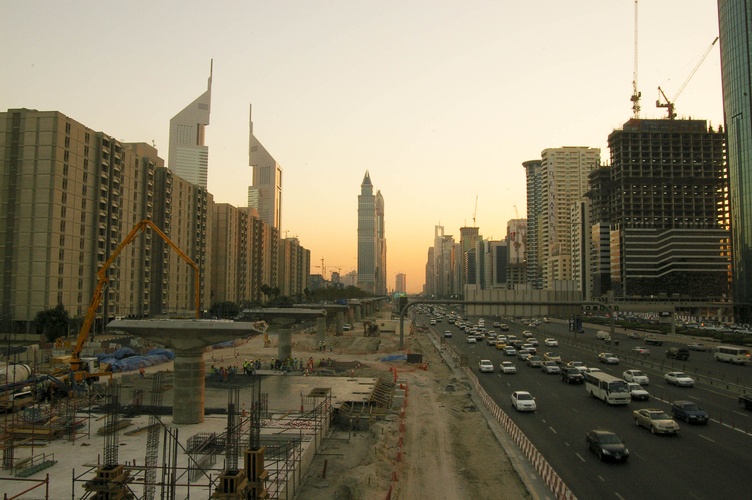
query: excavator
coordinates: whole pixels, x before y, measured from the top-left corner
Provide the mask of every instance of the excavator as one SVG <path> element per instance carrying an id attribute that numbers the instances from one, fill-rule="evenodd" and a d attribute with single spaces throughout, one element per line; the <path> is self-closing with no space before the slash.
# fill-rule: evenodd
<path id="1" fill-rule="evenodd" d="M 144 231 L 149 228 L 164 240 L 185 261 L 193 268 L 195 275 L 195 317 L 200 319 L 200 277 L 198 265 L 170 240 L 168 236 L 162 231 L 150 220 L 142 220 L 136 224 L 120 244 L 112 253 L 97 273 L 98 282 L 89 306 L 82 326 L 78 334 L 75 346 L 72 349 L 69 368 L 52 374 L 63 381 L 67 375 L 71 377 L 71 383 L 79 384 L 83 382 L 97 380 L 100 375 L 108 375 L 104 373 L 99 373 L 99 366 L 97 360 L 92 358 L 81 359 L 80 355 L 87 340 L 98 309 L 101 303 L 105 288 L 109 281 L 107 271 L 125 247 Z"/>

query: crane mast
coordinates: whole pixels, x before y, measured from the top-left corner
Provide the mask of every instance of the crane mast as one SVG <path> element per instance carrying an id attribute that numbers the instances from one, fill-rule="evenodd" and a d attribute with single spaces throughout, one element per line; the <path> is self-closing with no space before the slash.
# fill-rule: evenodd
<path id="1" fill-rule="evenodd" d="M 630 99 L 632 103 L 633 116 L 635 119 L 639 119 L 641 106 L 640 105 L 641 92 L 639 92 L 637 86 L 638 64 L 638 0 L 634 0 L 634 52 L 633 85 L 633 93 Z"/>

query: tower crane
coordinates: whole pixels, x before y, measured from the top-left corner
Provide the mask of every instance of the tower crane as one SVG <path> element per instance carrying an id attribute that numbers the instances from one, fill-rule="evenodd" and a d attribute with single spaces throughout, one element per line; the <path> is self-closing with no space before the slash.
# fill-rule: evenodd
<path id="1" fill-rule="evenodd" d="M 475 206 L 473 216 L 473 227 L 477 227 L 476 224 L 477 207 L 478 201 L 478 195 L 476 195 Z"/>
<path id="2" fill-rule="evenodd" d="M 667 119 L 673 119 L 676 117 L 675 106 L 675 102 L 704 61 L 720 38 L 716 37 L 704 53 L 685 81 L 680 87 L 674 96 L 673 99 L 669 100 L 662 88 L 658 86 L 659 97 L 656 101 L 656 107 L 661 108 L 667 108 Z M 661 102 L 661 97 L 662 97 L 665 102 Z"/>
<path id="3" fill-rule="evenodd" d="M 515 214 L 516 218 L 519 219 L 519 213 L 516 205 L 516 204 L 512 206 L 514 206 Z"/>
<path id="4" fill-rule="evenodd" d="M 639 119 L 641 107 L 640 104 L 641 92 L 638 91 L 637 86 L 638 62 L 638 0 L 634 0 L 634 52 L 633 85 L 633 93 L 630 99 L 632 103 L 633 116 L 635 119 Z"/>
<path id="5" fill-rule="evenodd" d="M 321 274 L 325 281 L 326 279 L 326 267 L 324 262 L 324 258 L 322 256 L 321 261 L 321 266 L 317 265 L 313 267 L 320 268 L 321 270 Z"/>

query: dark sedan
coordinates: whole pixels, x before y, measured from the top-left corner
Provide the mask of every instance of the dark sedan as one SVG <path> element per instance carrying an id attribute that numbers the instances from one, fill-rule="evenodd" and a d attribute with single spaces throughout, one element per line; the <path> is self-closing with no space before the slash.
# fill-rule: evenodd
<path id="1" fill-rule="evenodd" d="M 709 417 L 707 413 L 703 410 L 694 402 L 681 400 L 673 402 L 672 407 L 672 413 L 675 419 L 679 419 L 691 424 L 700 424 L 704 425 L 708 423 Z"/>
<path id="2" fill-rule="evenodd" d="M 591 430 L 586 435 L 586 442 L 589 449 L 598 456 L 599 459 L 603 461 L 609 459 L 617 461 L 627 461 L 629 457 L 629 451 L 617 435 L 612 432 L 605 430 Z"/>

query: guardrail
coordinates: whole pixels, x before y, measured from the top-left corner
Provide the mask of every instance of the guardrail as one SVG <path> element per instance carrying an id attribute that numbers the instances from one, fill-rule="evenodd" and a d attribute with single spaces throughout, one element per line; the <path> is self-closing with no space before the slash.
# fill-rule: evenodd
<path id="1" fill-rule="evenodd" d="M 535 469 L 545 484 L 558 500 L 572 500 L 577 498 L 554 469 L 515 423 L 494 401 L 481 385 L 478 379 L 469 366 L 461 366 L 463 357 L 459 355 L 450 347 L 433 331 L 428 335 L 433 335 L 435 344 L 440 344 L 442 351 L 450 356 L 456 368 L 460 368 L 470 381 L 473 387 L 488 410 L 512 439 L 526 458 Z"/>
<path id="2" fill-rule="evenodd" d="M 3 500 L 14 500 L 20 498 L 27 493 L 43 486 L 45 487 L 44 499 L 47 500 L 49 499 L 49 474 L 46 474 L 46 478 L 42 480 L 36 479 L 21 478 L 9 477 L 0 477 L 0 481 L 25 481 L 30 482 L 37 483 L 29 488 L 10 497 L 7 492 L 3 494 Z"/>
<path id="3" fill-rule="evenodd" d="M 21 478 L 25 478 L 57 463 L 52 453 L 42 453 L 20 461 L 14 468 L 15 476 Z"/>

